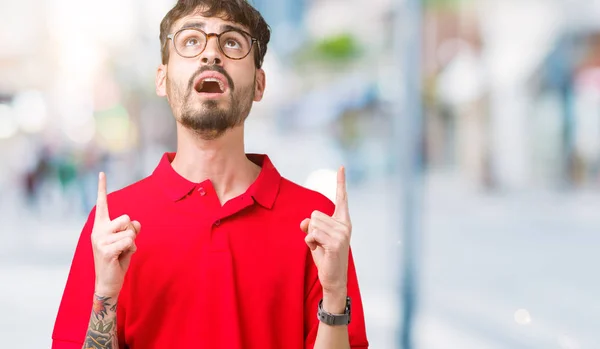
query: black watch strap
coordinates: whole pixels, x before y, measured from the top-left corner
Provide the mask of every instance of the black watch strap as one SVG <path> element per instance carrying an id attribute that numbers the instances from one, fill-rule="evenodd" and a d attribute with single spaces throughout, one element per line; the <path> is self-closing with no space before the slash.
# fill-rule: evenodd
<path id="1" fill-rule="evenodd" d="M 334 314 L 327 312 L 323 309 L 323 300 L 320 301 L 318 307 L 317 318 L 322 322 L 328 325 L 335 326 L 347 325 L 350 324 L 351 318 L 351 298 L 347 296 L 345 310 L 344 314 Z"/>

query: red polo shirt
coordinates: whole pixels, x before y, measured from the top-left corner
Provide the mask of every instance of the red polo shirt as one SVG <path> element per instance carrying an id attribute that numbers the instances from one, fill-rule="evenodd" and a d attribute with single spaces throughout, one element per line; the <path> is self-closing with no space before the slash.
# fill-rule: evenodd
<path id="1" fill-rule="evenodd" d="M 210 180 L 195 184 L 178 175 L 170 166 L 175 154 L 169 153 L 164 155 L 152 175 L 107 197 L 111 220 L 125 213 L 141 223 L 142 228 L 136 242 L 138 248 L 132 259 L 118 302 L 117 319 L 120 348 L 216 348 L 298 349 L 313 348 L 319 323 L 316 314 L 322 291 L 316 267 L 298 224 L 316 209 L 331 215 L 335 209 L 333 203 L 321 194 L 302 187 L 282 178 L 266 155 L 248 155 L 249 159 L 263 168 L 258 177 L 245 193 L 221 205 Z M 94 219 L 93 209 L 79 239 L 54 328 L 52 349 L 81 349 L 91 313 L 95 277 L 90 236 Z M 352 317 L 349 332 L 351 348 L 367 348 L 363 309 L 354 265 L 351 254 L 348 274 L 348 293 L 352 300 Z"/>

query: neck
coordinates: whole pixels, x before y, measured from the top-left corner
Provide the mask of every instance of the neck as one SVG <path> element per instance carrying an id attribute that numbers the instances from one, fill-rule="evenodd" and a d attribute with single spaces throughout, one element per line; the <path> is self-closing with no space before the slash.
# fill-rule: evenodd
<path id="1" fill-rule="evenodd" d="M 216 139 L 210 140 L 201 139 L 197 134 L 177 124 L 177 153 L 171 165 L 177 173 L 191 182 L 197 183 L 210 179 L 222 205 L 232 198 L 243 194 L 254 181 L 260 172 L 260 167 L 252 162 L 246 157 L 244 145 L 244 129 L 242 125 L 229 130 Z"/>

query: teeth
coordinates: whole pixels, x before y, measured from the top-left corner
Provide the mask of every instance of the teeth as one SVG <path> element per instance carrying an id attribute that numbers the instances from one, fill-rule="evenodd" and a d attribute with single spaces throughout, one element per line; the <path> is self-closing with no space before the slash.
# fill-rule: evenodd
<path id="1" fill-rule="evenodd" d="M 223 92 L 224 90 L 224 85 L 219 79 L 213 78 L 206 78 L 201 81 L 201 84 L 200 89 L 202 89 L 204 82 L 217 82 L 221 91 Z"/>

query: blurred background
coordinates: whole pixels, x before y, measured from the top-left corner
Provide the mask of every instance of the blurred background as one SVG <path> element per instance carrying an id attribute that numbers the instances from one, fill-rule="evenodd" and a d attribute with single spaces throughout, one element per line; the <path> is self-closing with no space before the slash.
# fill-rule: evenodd
<path id="1" fill-rule="evenodd" d="M 264 67 L 268 81 L 265 99 L 254 107 L 247 123 L 247 151 L 268 153 L 283 176 L 331 196 L 335 194 L 335 170 L 341 163 L 347 167 L 349 199 L 354 227 L 352 242 L 364 302 L 368 336 L 372 348 L 548 348 L 569 349 L 600 348 L 600 279 L 598 275 L 600 238 L 600 41 L 600 0 L 253 0 L 274 31 Z M 167 102 L 154 94 L 154 74 L 160 58 L 158 35 L 160 20 L 175 3 L 171 0 L 109 0 L 89 2 L 70 0 L 1 0 L 0 11 L 0 337 L 8 348 L 49 348 L 53 324 L 79 233 L 95 199 L 98 171 L 107 171 L 111 192 L 150 174 L 163 152 L 175 150 L 175 125 Z"/>

